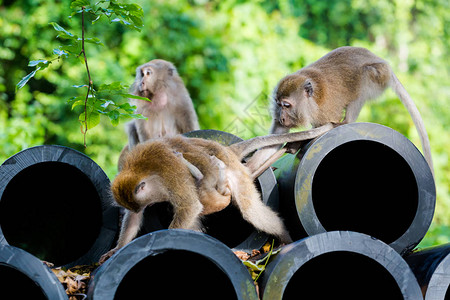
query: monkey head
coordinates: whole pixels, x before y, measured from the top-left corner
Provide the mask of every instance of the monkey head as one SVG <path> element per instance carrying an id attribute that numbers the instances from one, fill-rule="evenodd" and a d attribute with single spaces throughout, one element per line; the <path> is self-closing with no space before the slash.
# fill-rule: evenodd
<path id="1" fill-rule="evenodd" d="M 167 91 L 171 84 L 173 84 L 174 77 L 178 77 L 178 76 L 175 66 L 170 62 L 158 59 L 156 59 L 140 66 L 136 70 L 136 78 L 133 84 L 133 92 L 137 95 L 148 98 L 151 102 L 140 100 L 135 101 L 142 112 L 149 110 L 157 112 L 162 110 L 169 104 Z"/>
<path id="2" fill-rule="evenodd" d="M 127 209 L 137 213 L 146 207 L 154 203 L 164 201 L 166 200 L 169 194 L 159 175 L 155 174 L 146 176 L 140 176 L 127 171 L 122 171 L 114 180 L 111 186 L 111 189 L 113 196 L 117 203 Z"/>
<path id="3" fill-rule="evenodd" d="M 314 89 L 315 83 L 310 79 L 294 73 L 283 78 L 278 84 L 274 90 L 273 94 L 272 111 L 273 118 L 282 126 L 286 128 L 293 128 L 303 126 L 308 126 L 311 122 L 312 117 L 316 114 L 318 107 L 314 97 L 315 95 Z"/>

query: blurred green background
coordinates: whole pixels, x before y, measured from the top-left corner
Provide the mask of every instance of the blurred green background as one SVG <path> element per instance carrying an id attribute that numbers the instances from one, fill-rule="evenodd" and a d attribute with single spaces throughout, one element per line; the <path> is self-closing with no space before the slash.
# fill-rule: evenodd
<path id="1" fill-rule="evenodd" d="M 106 20 L 87 26 L 87 36 L 100 38 L 105 47 L 87 44 L 87 52 L 94 83 L 109 83 L 116 81 L 131 85 L 136 67 L 154 58 L 161 58 L 174 62 L 190 93 L 197 111 L 202 129 L 215 129 L 228 131 L 245 138 L 266 134 L 271 123 L 267 105 L 272 89 L 280 78 L 316 60 L 334 48 L 346 45 L 365 47 L 389 61 L 397 75 L 411 95 L 420 110 L 430 138 L 436 174 L 437 198 L 436 212 L 432 226 L 421 246 L 450 242 L 450 165 L 449 161 L 450 139 L 449 70 L 450 44 L 449 31 L 450 9 L 448 0 L 431 1 L 427 0 L 258 0 L 248 1 L 168 0 L 150 1 L 133 1 L 144 8 L 144 29 L 140 32 L 132 31 L 117 23 L 109 24 Z M 127 141 L 122 124 L 114 128 L 106 118 L 95 128 L 88 132 L 88 148 L 83 148 L 83 138 L 77 118 L 80 111 L 73 112 L 66 101 L 81 92 L 71 86 L 87 83 L 84 67 L 79 61 L 57 62 L 31 80 L 24 88 L 15 93 L 15 86 L 21 78 L 34 69 L 27 67 L 28 61 L 53 57 L 52 50 L 61 44 L 49 22 L 55 21 L 71 32 L 80 34 L 79 15 L 69 19 L 71 12 L 69 0 L 0 1 L 0 163 L 10 156 L 27 147 L 44 144 L 65 145 L 86 153 L 98 163 L 112 180 L 116 173 L 116 164 L 120 150 Z M 384 124 L 397 130 L 409 138 L 420 148 L 420 142 L 413 124 L 406 110 L 392 91 L 388 90 L 382 98 L 365 106 L 358 120 Z"/>

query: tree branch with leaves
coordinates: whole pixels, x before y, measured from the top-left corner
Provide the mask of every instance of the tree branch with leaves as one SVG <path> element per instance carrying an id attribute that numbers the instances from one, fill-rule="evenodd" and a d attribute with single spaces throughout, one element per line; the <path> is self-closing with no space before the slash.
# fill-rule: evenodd
<path id="1" fill-rule="evenodd" d="M 83 112 L 78 117 L 80 124 L 81 131 L 84 137 L 84 146 L 86 147 L 86 137 L 88 130 L 93 128 L 99 124 L 101 115 L 108 117 L 113 126 L 117 126 L 121 120 L 127 120 L 131 118 L 142 119 L 146 119 L 142 116 L 135 113 L 136 106 L 132 106 L 127 102 L 121 104 L 113 100 L 114 96 L 119 96 L 119 98 L 132 98 L 144 100 L 148 99 L 127 93 L 130 87 L 119 82 L 114 82 L 107 84 L 101 84 L 95 89 L 94 84 L 89 67 L 85 43 L 90 43 L 99 46 L 104 46 L 102 42 L 96 37 L 85 37 L 86 27 L 85 20 L 86 14 L 90 14 L 93 18 L 92 25 L 98 22 L 102 17 L 106 17 L 110 23 L 119 23 L 130 29 L 140 31 L 143 26 L 143 10 L 138 4 L 123 4 L 113 0 L 109 1 L 102 0 L 93 4 L 88 0 L 73 0 L 70 7 L 75 11 L 68 18 L 72 18 L 76 15 L 80 15 L 81 21 L 81 37 L 70 32 L 54 21 L 49 24 L 58 32 L 57 39 L 64 40 L 68 43 L 52 50 L 56 57 L 49 59 L 42 59 L 29 61 L 28 67 L 36 67 L 33 71 L 21 79 L 16 86 L 16 92 L 21 88 L 40 71 L 49 67 L 53 62 L 72 57 L 76 57 L 85 66 L 88 84 L 73 85 L 74 88 L 87 88 L 87 92 L 83 95 L 74 96 L 67 101 L 73 111 L 76 106 L 84 106 Z"/>

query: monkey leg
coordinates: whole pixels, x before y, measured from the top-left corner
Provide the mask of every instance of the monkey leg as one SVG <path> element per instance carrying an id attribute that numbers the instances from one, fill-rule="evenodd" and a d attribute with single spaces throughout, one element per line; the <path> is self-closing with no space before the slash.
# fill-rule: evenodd
<path id="1" fill-rule="evenodd" d="M 175 151 L 174 152 L 175 156 L 177 156 L 188 168 L 193 177 L 195 178 L 197 182 L 200 182 L 203 178 L 204 177 L 202 173 L 199 169 L 184 158 L 182 153 Z"/>
<path id="2" fill-rule="evenodd" d="M 220 194 L 217 190 L 213 189 L 207 189 L 209 190 L 204 190 L 200 192 L 200 200 L 203 206 L 203 211 L 202 209 L 201 215 L 206 215 L 223 210 L 225 208 L 230 204 L 231 200 L 231 192 L 226 195 Z"/>
<path id="3" fill-rule="evenodd" d="M 198 199 L 196 195 L 184 195 L 185 197 L 181 198 L 175 196 L 176 200 L 172 202 L 174 209 L 174 216 L 172 221 L 169 226 L 169 229 L 179 228 L 182 229 L 189 229 L 202 232 L 202 228 L 200 220 L 200 215 L 203 209 L 203 206 Z"/>
<path id="4" fill-rule="evenodd" d="M 352 123 L 356 121 L 363 106 L 365 102 L 365 99 L 357 99 L 348 104 L 347 109 L 346 107 L 345 117 L 342 123 L 345 124 Z"/>
<path id="5" fill-rule="evenodd" d="M 242 214 L 243 218 L 254 226 L 258 230 L 265 232 L 278 238 L 283 243 L 290 243 L 293 241 L 285 227 L 283 222 L 279 216 L 261 201 L 260 195 L 253 182 L 247 174 L 238 176 L 235 176 L 230 180 L 233 199 L 234 204 L 238 207 Z"/>
<path id="6" fill-rule="evenodd" d="M 224 196 L 231 196 L 231 191 L 229 187 L 228 181 L 226 177 L 226 166 L 224 162 L 213 155 L 211 155 L 210 158 L 212 165 L 213 166 L 217 168 L 218 176 L 217 175 L 216 188 L 218 193 Z"/>

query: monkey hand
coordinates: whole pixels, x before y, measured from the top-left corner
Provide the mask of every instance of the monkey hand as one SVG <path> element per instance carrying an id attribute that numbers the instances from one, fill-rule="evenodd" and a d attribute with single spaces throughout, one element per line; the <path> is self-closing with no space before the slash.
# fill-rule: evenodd
<path id="1" fill-rule="evenodd" d="M 115 254 L 120 248 L 116 247 L 112 249 L 106 253 L 101 256 L 99 260 L 99 264 L 101 265 L 107 261 L 105 260 L 107 260 Z"/>

